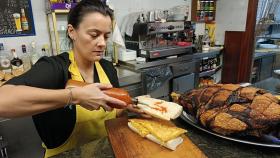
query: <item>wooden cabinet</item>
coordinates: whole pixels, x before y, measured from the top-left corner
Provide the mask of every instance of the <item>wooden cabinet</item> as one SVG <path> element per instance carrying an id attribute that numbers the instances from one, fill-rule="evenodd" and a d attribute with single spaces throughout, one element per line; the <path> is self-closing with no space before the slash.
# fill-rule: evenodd
<path id="1" fill-rule="evenodd" d="M 191 20 L 193 21 L 200 22 L 213 23 L 215 21 L 216 9 L 216 0 L 193 0 L 192 3 L 192 7 Z"/>

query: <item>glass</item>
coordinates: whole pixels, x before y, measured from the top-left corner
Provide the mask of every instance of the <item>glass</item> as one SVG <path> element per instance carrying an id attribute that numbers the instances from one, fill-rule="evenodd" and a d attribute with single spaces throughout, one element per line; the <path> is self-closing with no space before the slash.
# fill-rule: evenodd
<path id="1" fill-rule="evenodd" d="M 22 31 L 21 24 L 20 14 L 18 13 L 14 13 L 13 16 L 15 21 L 16 27 L 16 31 Z"/>

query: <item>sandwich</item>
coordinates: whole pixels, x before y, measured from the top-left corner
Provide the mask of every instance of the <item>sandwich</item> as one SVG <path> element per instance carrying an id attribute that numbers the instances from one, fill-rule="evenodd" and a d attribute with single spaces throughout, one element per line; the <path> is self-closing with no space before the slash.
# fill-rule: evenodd
<path id="1" fill-rule="evenodd" d="M 137 107 L 142 110 L 146 113 L 157 118 L 168 120 L 175 119 L 180 116 L 183 110 L 183 107 L 180 105 L 176 103 L 172 102 L 168 102 L 163 100 L 152 98 L 148 96 L 140 96 L 136 98 L 138 102 L 137 105 Z"/>
<path id="2" fill-rule="evenodd" d="M 131 130 L 135 132 L 141 136 L 146 138 L 169 149 L 174 150 L 183 142 L 183 138 L 182 135 L 187 131 L 184 129 L 182 129 L 168 123 L 161 121 L 157 120 L 139 119 L 129 119 L 128 126 Z"/>

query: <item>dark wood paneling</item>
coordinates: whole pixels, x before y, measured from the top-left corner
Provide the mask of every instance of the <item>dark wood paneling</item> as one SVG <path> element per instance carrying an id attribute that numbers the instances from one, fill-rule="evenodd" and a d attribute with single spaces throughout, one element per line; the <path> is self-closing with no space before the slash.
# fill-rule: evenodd
<path id="1" fill-rule="evenodd" d="M 196 21 L 197 11 L 197 0 L 192 0 L 191 14 L 191 19 L 192 21 Z"/>
<path id="2" fill-rule="evenodd" d="M 237 82 L 249 82 L 250 80 L 251 71 L 252 65 L 252 59 L 255 47 L 254 42 L 255 44 L 255 34 L 256 18 L 258 2 L 258 0 L 249 0 L 247 15 L 246 30 L 242 37 L 241 54 L 240 53 L 239 65 L 241 65 L 238 70 L 238 73 Z"/>
<path id="3" fill-rule="evenodd" d="M 223 54 L 223 64 L 222 79 L 222 83 L 236 83 L 237 81 L 237 77 L 239 66 L 239 64 L 238 63 L 240 54 L 242 37 L 243 32 L 231 31 L 226 31 L 225 36 L 225 43 L 224 41 L 225 48 Z"/>
<path id="4" fill-rule="evenodd" d="M 233 83 L 248 82 L 250 81 L 250 77 L 252 64 L 252 58 L 254 50 L 255 27 L 256 19 L 256 14 L 257 10 L 258 0 L 249 0 L 247 15 L 246 28 L 245 32 L 233 31 L 228 31 L 225 33 L 224 52 L 224 58 L 223 62 L 224 66 L 222 76 L 222 83 Z"/>

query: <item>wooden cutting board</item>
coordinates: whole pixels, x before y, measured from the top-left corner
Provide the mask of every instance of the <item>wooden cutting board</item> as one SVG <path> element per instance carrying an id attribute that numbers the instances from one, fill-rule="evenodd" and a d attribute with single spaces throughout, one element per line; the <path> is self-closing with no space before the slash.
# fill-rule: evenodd
<path id="1" fill-rule="evenodd" d="M 204 158 L 206 157 L 203 153 L 197 146 L 193 144 L 187 136 L 183 135 L 184 142 L 178 146 L 175 151 L 170 150 L 151 141 L 147 139 L 142 137 L 128 128 L 127 123 L 128 122 L 127 118 L 116 118 L 118 119 L 106 120 L 105 124 L 110 142 L 116 158 Z"/>

